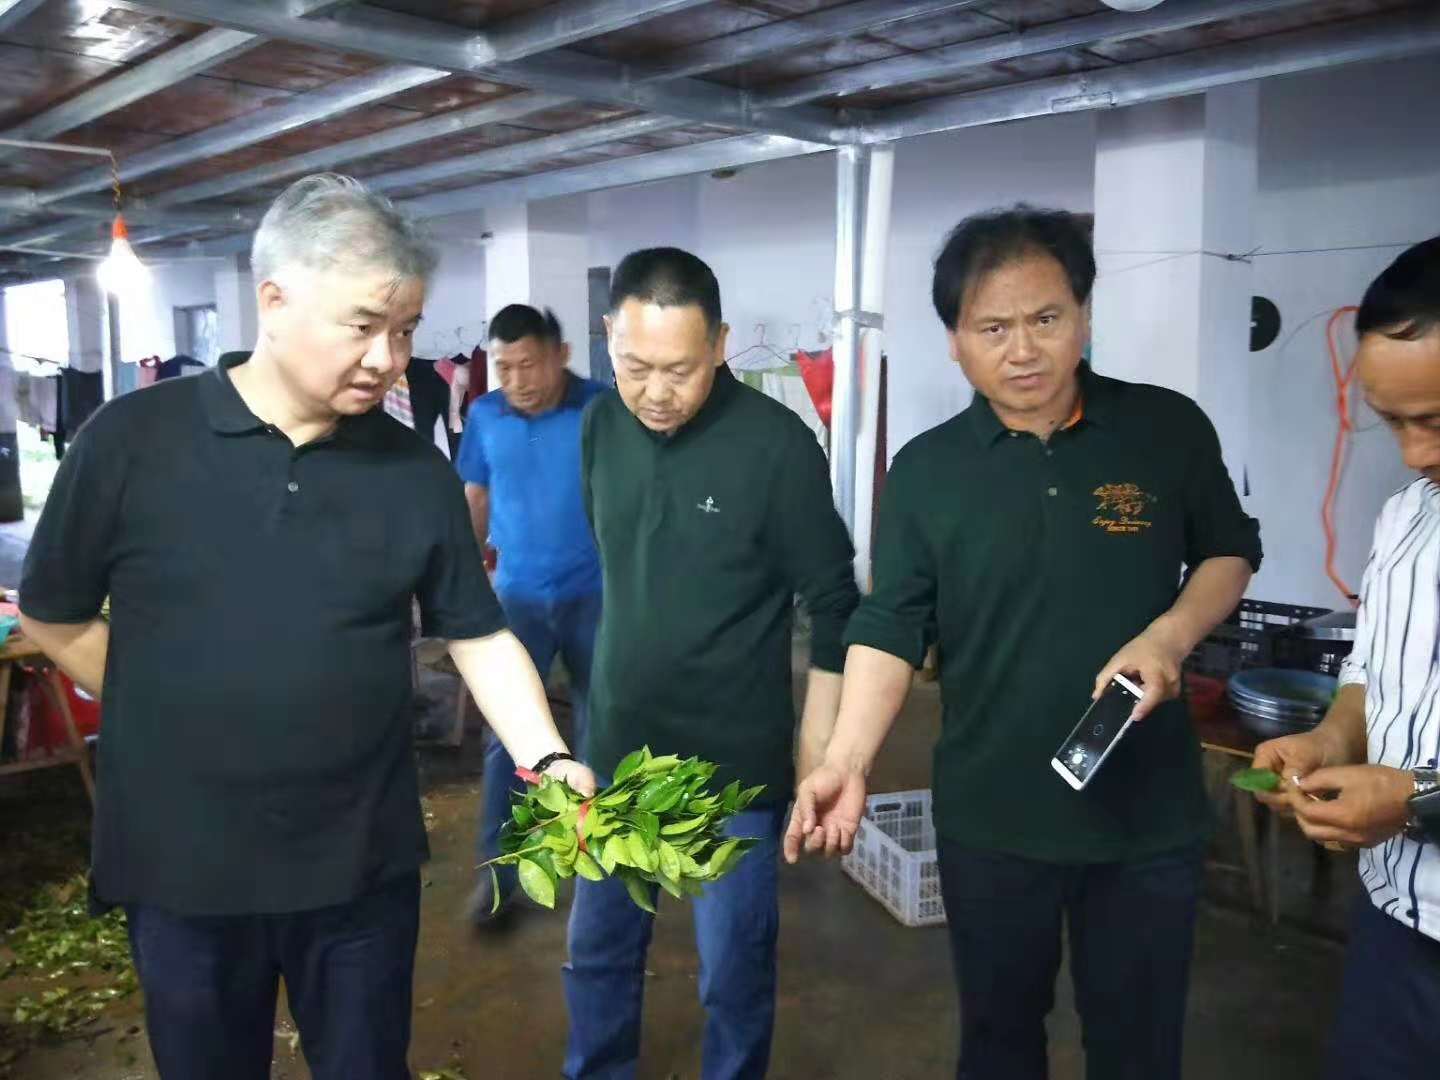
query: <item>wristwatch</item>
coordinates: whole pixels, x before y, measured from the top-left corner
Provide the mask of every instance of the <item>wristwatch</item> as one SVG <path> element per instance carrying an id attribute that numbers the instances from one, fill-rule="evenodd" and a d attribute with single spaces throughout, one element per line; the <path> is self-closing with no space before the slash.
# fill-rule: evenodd
<path id="1" fill-rule="evenodd" d="M 1414 792 L 1408 801 L 1409 815 L 1406 831 L 1407 837 L 1419 841 L 1428 840 L 1440 844 L 1440 770 L 1433 768 L 1417 768 L 1411 770 L 1414 781 Z"/>

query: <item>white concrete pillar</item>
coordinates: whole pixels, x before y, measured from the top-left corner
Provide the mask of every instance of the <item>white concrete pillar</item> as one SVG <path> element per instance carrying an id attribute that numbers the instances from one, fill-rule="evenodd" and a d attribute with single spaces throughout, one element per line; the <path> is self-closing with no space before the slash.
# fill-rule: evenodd
<path id="1" fill-rule="evenodd" d="M 588 223 L 587 202 L 582 198 L 545 199 L 529 207 L 529 263 L 530 303 L 539 309 L 550 308 L 555 312 L 571 350 L 571 369 L 588 376 L 590 368 L 588 345 Z"/>
<path id="2" fill-rule="evenodd" d="M 104 291 L 93 274 L 84 274 L 65 280 L 66 309 L 70 367 L 80 371 L 101 372 L 108 352 L 108 313 Z"/>
<path id="3" fill-rule="evenodd" d="M 525 303 L 540 309 L 551 308 L 559 319 L 567 342 L 571 345 L 571 368 L 581 374 L 589 374 L 588 335 L 588 268 L 589 238 L 587 201 L 582 198 L 562 198 L 486 211 L 486 230 L 492 235 L 485 249 L 485 307 L 487 319 L 509 303 Z M 490 385 L 496 385 L 492 367 Z"/>
<path id="4" fill-rule="evenodd" d="M 1248 345 L 1253 270 L 1247 261 L 1223 258 L 1253 249 L 1258 123 L 1258 88 L 1254 82 L 1189 97 L 1116 110 L 1100 116 L 1096 156 L 1095 243 L 1100 274 L 1094 294 L 1094 361 L 1097 371 L 1123 379 L 1166 386 L 1192 397 L 1203 407 L 1218 430 L 1227 463 L 1238 483 L 1248 451 Z"/>
<path id="5" fill-rule="evenodd" d="M 247 256 L 235 255 L 214 271 L 214 281 L 217 311 L 219 352 L 249 351 L 254 348 L 258 334 L 258 325 L 256 301 L 256 283 Z"/>
<path id="6" fill-rule="evenodd" d="M 0 289 L 0 435 L 13 434 L 17 429 L 17 410 L 15 390 L 15 375 L 12 358 L 8 351 L 8 339 L 5 306 L 5 296 L 4 289 Z"/>

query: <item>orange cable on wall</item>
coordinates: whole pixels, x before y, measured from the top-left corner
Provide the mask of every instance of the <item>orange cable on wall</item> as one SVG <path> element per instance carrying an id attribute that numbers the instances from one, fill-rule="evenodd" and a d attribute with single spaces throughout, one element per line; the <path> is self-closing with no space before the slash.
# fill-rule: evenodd
<path id="1" fill-rule="evenodd" d="M 1325 538 L 1325 573 L 1348 602 L 1354 603 L 1354 592 L 1340 575 L 1335 565 L 1338 544 L 1334 522 L 1334 506 L 1338 494 L 1351 434 L 1354 428 L 1350 410 L 1350 390 L 1356 361 L 1353 357 L 1342 370 L 1339 345 L 1336 338 L 1337 326 L 1344 317 L 1359 311 L 1355 306 L 1345 306 L 1334 311 L 1326 325 L 1326 337 L 1336 392 L 1336 405 L 1338 424 L 1329 477 L 1321 515 Z"/>

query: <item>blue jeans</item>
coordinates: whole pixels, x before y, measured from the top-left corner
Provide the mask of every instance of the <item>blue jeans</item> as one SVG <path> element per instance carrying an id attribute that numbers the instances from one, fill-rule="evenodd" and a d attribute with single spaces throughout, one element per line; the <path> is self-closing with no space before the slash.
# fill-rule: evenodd
<path id="1" fill-rule="evenodd" d="M 499 596 L 509 627 L 527 651 L 543 680 L 548 674 L 558 654 L 563 660 L 570 678 L 574 726 L 570 747 L 577 756 L 582 756 L 592 662 L 602 603 L 600 593 L 575 598 L 556 600 L 526 596 L 504 595 Z M 477 853 L 481 862 L 498 856 L 500 829 L 510 816 L 511 792 L 523 791 L 524 785 L 515 775 L 516 764 L 493 732 L 487 732 Z M 500 889 L 505 896 L 514 890 L 517 879 L 514 867 L 499 867 Z M 536 763 L 524 761 L 526 768 Z"/>
<path id="2" fill-rule="evenodd" d="M 783 807 L 747 810 L 731 819 L 729 833 L 761 839 L 726 877 L 706 886 L 704 895 L 693 900 L 696 938 L 700 961 L 699 994 L 706 1013 L 702 1061 L 702 1080 L 755 1080 L 766 1073 L 774 1028 L 778 918 L 777 876 Z M 621 882 L 577 880 L 569 927 L 569 960 L 563 971 L 570 1027 L 563 1075 L 570 1080 L 629 1080 L 635 1076 L 639 1054 L 645 961 L 655 918 L 634 905 Z"/>
<path id="3" fill-rule="evenodd" d="M 1047 1075 L 1045 1019 L 1054 1004 L 1054 985 L 1061 962 L 1062 925 L 1068 923 L 1072 973 L 1090 1080 L 1180 1080 L 1183 1027 L 1203 856 L 1198 846 L 1132 862 L 1091 865 L 1057 865 L 1000 853 L 969 849 L 940 840 L 938 858 L 960 1000 L 961 1043 L 957 1080 L 1044 1080 Z"/>
<path id="4" fill-rule="evenodd" d="M 153 1056 L 163 1080 L 265 1080 L 271 1075 L 278 982 L 282 976 L 307 1063 L 315 1080 L 408 1080 L 407 1054 L 411 1023 L 412 980 L 419 921 L 419 875 L 411 872 L 347 904 L 295 914 L 185 917 L 143 903 L 126 906 L 132 953 L 144 995 L 146 1020 Z"/>

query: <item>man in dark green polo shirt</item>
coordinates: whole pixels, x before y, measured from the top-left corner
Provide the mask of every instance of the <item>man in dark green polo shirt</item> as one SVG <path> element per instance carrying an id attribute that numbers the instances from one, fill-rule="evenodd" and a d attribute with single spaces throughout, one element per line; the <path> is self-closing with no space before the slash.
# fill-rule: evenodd
<path id="1" fill-rule="evenodd" d="M 942 882 L 960 991 L 962 1042 L 958 1075 L 970 1080 L 1038 1080 L 1046 1075 L 1045 1030 L 1066 922 L 1089 1075 L 1096 1080 L 1177 1080 L 1206 812 L 1198 746 L 1179 696 L 1181 660 L 1238 603 L 1261 557 L 1257 524 L 1241 511 L 1211 424 L 1193 402 L 1170 391 L 1103 378 L 1083 363 L 1095 267 L 1087 229 L 1072 214 L 1021 207 L 968 219 L 952 232 L 936 262 L 933 297 L 957 361 L 976 392 L 967 411 L 914 440 L 896 456 L 887 484 L 875 548 L 875 587 L 851 621 L 842 708 L 823 765 L 801 783 L 785 850 L 848 850 L 864 808 L 865 777 L 930 643 L 938 641 L 944 718 L 934 764 L 934 804 Z M 1118 671 L 1144 683 L 1141 717 L 1085 790 L 1076 792 L 1050 769 L 1053 755 L 1090 702 Z"/>
<path id="2" fill-rule="evenodd" d="M 582 431 L 583 492 L 601 556 L 605 600 L 592 672 L 587 758 L 601 775 L 612 774 L 623 755 L 646 743 L 658 754 L 696 755 L 719 765 L 715 784 L 766 785 L 762 797 L 731 823 L 734 834 L 760 838 L 737 869 L 694 901 L 701 998 L 707 1014 L 703 1051 L 704 1080 L 754 1079 L 766 1071 L 774 1017 L 778 853 L 783 811 L 793 786 L 792 610 L 796 593 L 804 599 L 813 625 L 809 684 L 800 736 L 802 767 L 817 762 L 838 706 L 843 628 L 857 601 L 851 541 L 832 504 L 825 456 L 805 423 L 786 407 L 738 382 L 724 365 L 726 335 L 715 276 L 699 258 L 678 249 L 652 249 L 627 255 L 614 274 L 607 328 L 618 393 L 601 395 L 590 405 Z M 639 1053 L 644 961 L 653 923 L 618 883 L 577 881 L 564 979 L 571 1022 L 565 1076 L 633 1078 Z"/>

